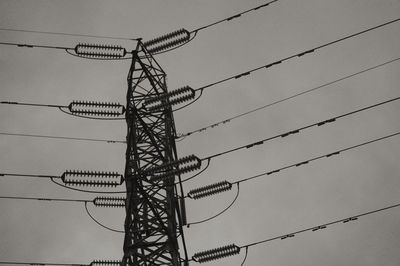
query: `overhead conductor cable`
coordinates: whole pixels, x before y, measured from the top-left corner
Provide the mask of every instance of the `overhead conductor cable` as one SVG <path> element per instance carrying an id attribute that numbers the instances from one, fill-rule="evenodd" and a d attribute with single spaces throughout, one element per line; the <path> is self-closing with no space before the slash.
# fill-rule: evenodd
<path id="1" fill-rule="evenodd" d="M 212 83 L 193 90 L 195 92 L 199 91 L 201 97 L 204 90 L 208 88 L 231 80 L 238 79 L 243 77 L 248 76 L 252 73 L 258 71 L 262 69 L 268 69 L 274 66 L 282 63 L 291 59 L 297 58 L 309 54 L 316 52 L 318 50 L 346 40 L 366 33 L 380 28 L 400 21 L 400 18 L 395 19 L 382 24 L 346 36 L 315 47 L 292 55 L 271 63 L 257 67 L 239 74 L 234 75 Z M 182 98 L 182 100 L 173 104 L 176 104 L 194 98 L 195 94 L 190 95 L 192 96 L 187 96 L 187 98 Z M 178 94 L 180 89 L 179 88 L 176 92 L 173 90 L 165 94 L 166 99 L 170 95 Z M 158 104 L 156 108 L 160 108 Z M 173 37 L 166 37 L 167 39 Z M 188 86 L 184 86 L 186 87 L 191 88 Z M 170 36 L 174 36 L 173 34 Z"/>
<path id="2" fill-rule="evenodd" d="M 229 22 L 235 19 L 240 17 L 245 14 L 253 12 L 262 8 L 264 8 L 275 2 L 280 0 L 274 0 L 265 3 L 254 8 L 252 8 L 229 17 L 207 25 L 199 27 L 191 31 L 189 31 L 183 28 L 150 40 L 143 43 L 144 46 L 147 51 L 152 54 L 157 54 L 170 51 L 182 46 L 186 44 L 195 38 L 198 32 L 217 25 L 224 22 Z"/>
<path id="3" fill-rule="evenodd" d="M 41 107 L 58 108 L 63 112 L 71 115 L 84 118 L 99 119 L 108 120 L 123 119 L 125 118 L 117 118 L 124 115 L 125 111 L 125 107 L 121 104 L 117 103 L 106 102 L 88 101 L 78 101 L 74 100 L 68 105 L 41 104 L 20 102 L 10 101 L 1 101 L 0 104 L 27 106 Z"/>
<path id="4" fill-rule="evenodd" d="M 396 132 L 391 134 L 378 138 L 358 144 L 337 150 L 299 162 L 290 164 L 279 168 L 261 173 L 253 176 L 242 178 L 238 180 L 233 182 L 225 181 L 220 182 L 196 189 L 191 190 L 188 194 L 189 198 L 197 199 L 225 192 L 230 190 L 234 184 L 237 184 L 250 181 L 260 177 L 275 174 L 291 168 L 296 168 L 324 158 L 330 158 L 334 156 L 338 155 L 344 152 L 352 150 L 380 141 L 394 137 L 400 135 L 400 132 Z"/>
<path id="5" fill-rule="evenodd" d="M 223 83 L 230 80 L 237 79 L 250 75 L 253 72 L 263 69 L 269 69 L 269 68 L 282 63 L 291 59 L 301 57 L 305 55 L 313 53 L 321 49 L 343 41 L 366 33 L 380 28 L 400 21 L 400 18 L 398 18 L 378 25 L 346 36 L 326 43 L 315 47 L 292 55 L 276 61 L 244 72 L 209 84 L 196 89 L 196 91 L 203 90 L 210 87 Z"/>
<path id="6" fill-rule="evenodd" d="M 208 156 L 200 159 L 196 157 L 196 167 L 192 168 L 191 171 L 193 170 L 200 169 L 201 165 L 201 161 L 207 161 L 209 166 L 211 159 L 218 157 L 234 152 L 244 149 L 248 149 L 252 148 L 256 146 L 263 145 L 267 142 L 275 139 L 287 137 L 292 135 L 297 134 L 306 129 L 314 127 L 318 127 L 335 122 L 340 119 L 349 116 L 365 111 L 376 108 L 383 105 L 396 101 L 400 100 L 400 97 L 396 97 L 391 99 L 381 102 L 365 107 L 343 114 L 327 119 L 317 122 L 283 133 L 270 137 L 262 139 L 252 143 L 244 145 L 228 150 Z M 183 180 L 182 182 L 185 182 L 189 180 L 194 178 L 196 176 L 192 176 Z"/>
<path id="7" fill-rule="evenodd" d="M 322 229 L 325 229 L 329 226 L 340 223 L 345 224 L 350 222 L 355 221 L 362 217 L 396 208 L 400 207 L 400 204 L 396 204 L 390 206 L 359 214 L 333 221 L 300 230 L 259 241 L 240 246 L 235 244 L 232 244 L 225 246 L 213 249 L 195 253 L 192 257 L 192 261 L 200 263 L 209 262 L 215 260 L 224 258 L 230 256 L 238 255 L 242 249 L 246 249 L 246 257 L 248 248 L 254 246 L 262 244 L 276 240 L 281 240 L 290 239 L 294 237 L 299 234 L 307 232 L 315 232 Z"/>
<path id="8" fill-rule="evenodd" d="M 399 132 L 375 139 L 362 143 L 331 152 L 305 160 L 272 170 L 258 174 L 253 176 L 240 179 L 234 182 L 230 182 L 226 180 L 212 184 L 202 187 L 190 190 L 186 197 L 194 199 L 198 199 L 207 197 L 226 192 L 232 189 L 233 185 L 236 184 L 237 186 L 237 191 L 236 195 L 234 199 L 228 206 L 218 213 L 209 218 L 196 222 L 187 223 L 188 227 L 193 224 L 199 224 L 208 221 L 217 217 L 221 215 L 227 211 L 231 208 L 238 198 L 239 194 L 239 187 L 240 183 L 248 182 L 260 177 L 278 173 L 285 170 L 302 166 L 314 161 L 338 155 L 343 152 L 351 150 L 377 142 L 386 139 L 396 136 L 400 135 L 400 132 Z"/>
<path id="9" fill-rule="evenodd" d="M 356 76 L 378 68 L 382 67 L 400 60 L 400 56 L 396 58 L 371 67 L 366 68 L 362 70 L 351 74 L 323 84 L 301 92 L 292 95 L 270 103 L 233 116 L 217 122 L 202 128 L 185 133 L 178 134 L 177 139 L 185 138 L 195 133 L 205 132 L 208 129 L 223 125 L 230 122 L 235 119 L 246 116 L 250 114 L 267 108 L 272 106 L 289 100 L 321 89 L 342 81 Z"/>
<path id="10" fill-rule="evenodd" d="M 202 27 L 197 28 L 190 32 L 185 29 L 180 29 L 148 41 L 144 42 L 144 46 L 149 53 L 156 54 L 169 51 L 177 48 L 189 42 L 196 36 L 199 31 L 212 27 L 223 22 L 228 22 L 243 15 L 268 6 L 279 0 L 274 0 L 221 20 Z M 19 47 L 57 49 L 64 50 L 70 54 L 76 56 L 91 59 L 113 60 L 124 59 L 130 59 L 125 56 L 130 53 L 123 48 L 111 45 L 89 44 L 79 44 L 74 47 L 68 47 L 45 45 L 28 44 L 8 42 L 0 42 L 0 45 L 10 45 Z M 60 32 L 29 30 L 5 28 L 0 28 L 0 31 L 25 32 L 55 35 L 86 37 L 122 40 L 133 40 L 138 41 L 142 38 L 130 38 L 106 36 L 83 34 L 76 34 Z"/>
<path id="11" fill-rule="evenodd" d="M 265 144 L 267 142 L 275 139 L 287 137 L 292 135 L 297 134 L 306 129 L 314 127 L 318 127 L 332 123 L 342 118 L 349 116 L 387 104 L 396 101 L 400 100 L 400 97 L 396 97 L 391 99 L 381 102 L 365 107 L 343 114 L 333 117 L 298 128 L 293 130 L 270 137 L 248 144 L 244 145 L 228 150 L 205 157 L 200 159 L 194 155 L 189 156 L 186 163 L 191 163 L 186 167 L 184 167 L 180 170 L 176 169 L 169 171 L 164 171 L 169 167 L 176 166 L 181 163 L 184 163 L 178 161 L 160 165 L 153 168 L 149 168 L 149 170 L 144 170 L 143 173 L 153 175 L 149 180 L 159 180 L 165 178 L 169 178 L 179 173 L 183 174 L 189 172 L 200 169 L 202 161 L 207 161 L 207 167 L 208 167 L 212 159 L 218 157 L 237 151 L 244 149 L 249 149 L 261 145 Z M 197 174 L 193 176 L 185 179 L 180 182 L 185 182 L 192 179 L 197 176 Z M 162 171 L 159 175 L 154 173 L 158 171 Z M 171 163 L 176 164 L 171 166 Z"/>

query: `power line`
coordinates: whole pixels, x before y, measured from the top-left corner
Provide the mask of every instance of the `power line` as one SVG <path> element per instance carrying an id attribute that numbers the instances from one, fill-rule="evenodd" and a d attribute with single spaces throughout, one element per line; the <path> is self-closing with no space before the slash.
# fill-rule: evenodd
<path id="1" fill-rule="evenodd" d="M 61 32 L 46 31 L 30 30 L 19 29 L 5 28 L 0 28 L 0 31 L 21 32 L 54 35 L 72 36 L 81 37 L 101 38 L 105 39 L 126 40 L 130 40 L 137 41 L 142 38 L 131 38 L 121 37 L 107 36 L 97 35 L 81 34 L 77 34 Z M 209 24 L 205 26 L 199 27 L 191 31 L 189 34 L 194 34 L 194 36 L 184 43 L 178 46 L 179 47 L 189 42 L 196 36 L 199 31 L 212 27 L 223 22 L 228 22 L 243 15 L 247 13 L 253 12 L 259 9 L 266 7 L 275 2 L 280 0 L 274 0 L 269 2 L 268 2 L 251 9 L 244 11 L 229 17 L 213 23 Z M 71 47 L 66 47 L 45 45 L 25 44 L 21 43 L 9 42 L 0 42 L 0 45 L 8 45 L 21 47 L 32 48 L 36 48 L 57 49 L 69 51 L 75 49 Z M 123 59 L 128 59 L 126 58 L 120 58 Z M 176 47 L 172 49 L 176 49 Z"/>
<path id="2" fill-rule="evenodd" d="M 117 186 L 111 182 L 107 180 L 71 180 L 63 181 L 66 184 L 62 184 L 55 181 L 55 179 L 60 179 L 62 180 L 64 174 L 59 176 L 55 175 L 54 176 L 50 175 L 25 174 L 15 173 L 8 173 L 2 172 L 1 174 L 0 172 L 0 177 L 9 176 L 21 177 L 36 178 L 43 178 L 50 179 L 53 183 L 57 185 L 71 190 L 88 193 L 101 194 L 115 194 L 126 193 L 126 191 L 96 191 L 80 189 L 72 187 L 70 186 L 73 185 L 83 185 L 104 186 L 108 187 L 113 186 Z M 64 185 L 67 184 L 69 185 Z"/>
<path id="3" fill-rule="evenodd" d="M 328 82 L 313 88 L 294 94 L 290 96 L 273 102 L 256 108 L 250 110 L 236 115 L 226 119 L 217 122 L 202 128 L 178 135 L 178 138 L 184 138 L 193 134 L 206 131 L 208 129 L 223 125 L 230 122 L 235 119 L 239 118 L 272 106 L 289 100 L 297 97 L 303 95 L 313 92 L 328 86 L 339 82 L 356 76 L 367 72 L 384 66 L 397 61 L 400 60 L 400 57 L 393 59 L 377 65 L 367 68 L 349 75 L 340 78 L 333 81 Z"/>
<path id="4" fill-rule="evenodd" d="M 200 31 L 214 26 L 223 22 L 227 22 L 231 21 L 236 18 L 238 18 L 247 13 L 250 13 L 262 8 L 264 8 L 275 2 L 280 1 L 278 0 L 273 0 L 258 6 L 239 13 L 224 19 L 218 21 L 207 25 L 203 26 L 191 31 L 190 33 L 196 33 L 196 34 Z"/>
<path id="5" fill-rule="evenodd" d="M 181 29 L 177 31 L 169 33 L 169 34 L 161 36 L 151 40 L 144 43 L 146 47 L 151 54 L 155 55 L 168 52 L 174 50 L 187 44 L 193 40 L 197 35 L 199 31 L 215 26 L 223 22 L 229 22 L 234 19 L 238 18 L 247 13 L 253 12 L 257 10 L 268 6 L 273 3 L 279 0 L 275 0 L 263 4 L 258 6 L 236 14 L 227 18 L 218 21 L 204 26 L 199 27 L 189 32 L 185 29 Z M 166 42 L 168 40 L 175 39 L 174 41 Z M 157 45 L 154 48 L 155 43 L 162 45 Z M 178 37 L 180 34 L 182 38 Z"/>
<path id="6" fill-rule="evenodd" d="M 235 196 L 231 203 L 221 211 L 214 215 L 208 218 L 198 221 L 194 222 L 190 222 L 185 225 L 189 228 L 192 225 L 204 223 L 214 219 L 220 216 L 231 208 L 236 202 L 239 196 L 240 192 L 240 183 L 237 183 L 237 191 Z"/>
<path id="7" fill-rule="evenodd" d="M 0 132 L 0 135 L 9 136 L 29 137 L 39 138 L 56 139 L 72 140 L 83 141 L 103 142 L 110 143 L 121 143 L 125 144 L 126 142 L 127 141 L 117 140 L 98 139 L 90 138 L 84 138 L 72 137 L 58 136 L 44 135 L 26 134 L 18 133 L 14 133 Z"/>
<path id="8" fill-rule="evenodd" d="M 301 166 L 317 160 L 325 158 L 329 158 L 333 156 L 338 155 L 343 152 L 355 149 L 383 140 L 399 135 L 400 135 L 400 131 L 392 134 L 388 135 L 365 142 L 352 146 L 351 146 L 341 149 L 322 155 L 303 161 L 285 166 L 274 170 L 255 175 L 250 177 L 244 178 L 234 182 L 232 183 L 240 183 L 249 181 L 257 178 L 262 176 L 269 175 L 280 172 L 287 169 Z"/>
<path id="9" fill-rule="evenodd" d="M 379 106 L 387 104 L 395 101 L 400 100 L 400 96 L 394 98 L 365 107 L 356 110 L 340 115 L 318 122 L 295 129 L 282 134 L 274 135 L 276 136 L 266 138 L 249 144 L 240 146 L 229 150 L 208 156 L 201 159 L 202 160 L 207 160 L 240 150 L 243 149 L 247 149 L 252 148 L 259 145 L 262 145 L 269 141 L 274 139 L 286 137 L 295 134 L 299 133 L 303 130 L 313 127 L 317 127 L 325 125 L 331 123 L 335 122 L 339 119 L 359 113 L 368 110 L 375 108 Z"/>
<path id="10" fill-rule="evenodd" d="M 116 260 L 94 260 L 90 264 L 86 264 L 66 263 L 55 263 L 35 262 L 18 262 L 0 261 L 0 264 L 5 265 L 23 265 L 42 266 L 120 266 L 121 262 L 122 261 Z"/>
<path id="11" fill-rule="evenodd" d="M 0 28 L 0 31 L 18 32 L 31 33 L 66 36 L 83 37 L 98 38 L 103 39 L 126 40 L 131 40 L 136 41 L 142 38 L 133 38 L 121 37 L 102 35 L 77 34 L 72 33 L 60 32 L 50 31 L 28 30 L 22 29 L 4 28 Z M 230 21 L 243 15 L 247 13 L 253 12 L 259 9 L 266 7 L 271 4 L 280 0 L 275 0 L 268 2 L 258 6 L 239 13 L 232 16 L 210 24 L 196 28 L 189 33 L 196 33 L 207 28 L 214 26 L 221 23 L 225 21 Z M 19 45 L 22 47 L 36 47 L 43 48 L 68 49 L 72 49 L 72 48 L 53 46 L 46 46 L 26 44 L 9 43 L 5 42 L 1 42 L 0 44 L 7 45 Z"/>
<path id="12" fill-rule="evenodd" d="M 245 249 L 246 251 L 245 257 L 242 263 L 242 266 L 247 257 L 248 249 L 251 247 L 269 242 L 276 240 L 281 240 L 290 239 L 299 234 L 304 233 L 309 231 L 314 232 L 324 229 L 332 225 L 341 223 L 345 224 L 350 222 L 355 221 L 362 217 L 400 207 L 400 204 L 395 204 L 379 209 L 367 212 L 362 213 L 345 218 L 310 227 L 293 232 L 277 236 L 259 241 L 240 246 L 234 244 L 201 252 L 195 253 L 190 261 L 193 261 L 201 263 L 223 258 L 224 257 L 236 255 L 240 253 L 241 249 Z"/>
<path id="13" fill-rule="evenodd" d="M 277 173 L 287 169 L 302 166 L 311 162 L 324 158 L 329 158 L 335 155 L 338 155 L 342 152 L 352 150 L 376 142 L 398 135 L 400 135 L 400 131 L 396 133 L 355 145 L 338 150 L 319 156 L 303 161 L 285 166 L 280 168 L 261 173 L 250 177 L 240 179 L 234 182 L 223 181 L 192 190 L 185 196 L 194 199 L 198 199 L 229 191 L 231 190 L 233 185 L 237 184 L 237 192 L 235 197 L 233 201 L 225 208 L 217 214 L 207 219 L 203 220 L 199 222 L 187 223 L 188 228 L 192 224 L 196 224 L 206 222 L 217 217 L 221 215 L 227 211 L 233 206 L 237 199 L 239 195 L 239 187 L 240 183 L 242 183 L 253 180 L 260 177 Z M 183 181 L 190 180 L 187 179 Z"/>
<path id="14" fill-rule="evenodd" d="M 99 35 L 79 34 L 60 32 L 48 31 L 28 30 L 22 29 L 4 28 L 0 28 L 0 31 L 18 32 L 31 33 L 45 34 L 52 35 L 72 36 L 79 37 L 86 37 L 95 38 L 106 39 L 125 40 L 133 40 L 135 41 L 139 39 L 137 38 L 131 38 L 121 37 L 109 36 Z"/>
<path id="15" fill-rule="evenodd" d="M 61 176 L 59 176 L 53 175 L 55 176 L 49 175 L 43 175 L 29 174 L 25 174 L 9 173 L 0 173 L 0 176 L 13 176 L 24 177 L 41 178 L 61 178 Z"/>
<path id="16" fill-rule="evenodd" d="M 110 231 L 118 233 L 124 233 L 124 231 L 114 229 L 103 224 L 94 217 L 90 212 L 88 208 L 87 203 L 91 203 L 98 207 L 123 207 L 121 202 L 126 200 L 122 198 L 99 197 L 97 197 L 92 200 L 75 199 L 55 198 L 32 197 L 9 196 L 0 196 L 0 199 L 21 200 L 45 201 L 52 202 L 65 202 L 84 203 L 85 210 L 88 216 L 98 225 Z"/>
<path id="17" fill-rule="evenodd" d="M 354 221 L 361 217 L 370 215 L 376 213 L 385 211 L 391 209 L 400 207 L 400 204 L 396 204 L 394 205 L 388 206 L 383 208 L 363 213 L 355 215 L 345 218 L 329 222 L 315 226 L 307 228 L 297 231 L 282 235 L 255 242 L 245 245 L 241 246 L 240 248 L 250 247 L 272 241 L 274 240 L 290 238 L 298 234 L 303 233 L 308 231 L 312 231 L 314 232 L 319 230 L 324 229 L 328 226 L 335 224 L 342 223 L 347 223 L 351 221 Z"/>
<path id="18" fill-rule="evenodd" d="M 23 265 L 40 266 L 90 266 L 90 264 L 86 264 L 62 263 L 52 263 L 34 262 L 14 262 L 4 261 L 0 261 L 0 264 L 7 265 Z"/>
<path id="19" fill-rule="evenodd" d="M 202 91 L 207 88 L 223 83 L 230 80 L 237 79 L 250 75 L 251 73 L 265 68 L 267 69 L 273 66 L 277 65 L 294 58 L 303 56 L 314 52 L 318 50 L 346 40 L 363 34 L 394 23 L 400 21 L 400 17 L 396 19 L 392 20 L 379 25 L 375 26 L 347 36 L 329 42 L 315 47 L 311 49 L 289 56 L 279 60 L 247 71 L 239 74 L 235 75 L 229 77 L 209 84 L 196 89 L 196 91 Z"/>
<path id="20" fill-rule="evenodd" d="M 64 113 L 74 116 L 82 118 L 104 120 L 124 120 L 124 118 L 118 118 L 125 113 L 125 108 L 122 104 L 116 103 L 104 102 L 82 101 L 71 101 L 69 105 L 42 104 L 34 103 L 21 102 L 11 101 L 0 101 L 0 104 L 12 105 L 27 106 L 40 107 L 53 108 L 57 108 Z"/>
<path id="21" fill-rule="evenodd" d="M 64 50 L 69 54 L 77 57 L 95 60 L 121 60 L 132 59 L 132 57 L 127 57 L 127 55 L 132 55 L 132 52 L 127 51 L 126 49 L 121 46 L 111 45 L 86 44 L 79 43 L 74 47 L 55 46 L 47 45 L 41 45 L 12 42 L 0 42 L 0 45 L 5 45 L 21 47 L 28 48 L 40 48 L 51 49 Z"/>
<path id="22" fill-rule="evenodd" d="M 0 45 L 5 45 L 21 47 L 30 48 L 39 48 L 52 49 L 65 50 L 69 50 L 74 48 L 70 47 L 56 46 L 45 45 L 27 44 L 11 42 L 0 42 Z"/>
<path id="23" fill-rule="evenodd" d="M 73 202 L 82 203 L 93 202 L 93 200 L 74 199 L 57 198 L 53 198 L 35 197 L 29 197 L 11 196 L 0 196 L 0 199 L 4 199 L 21 200 L 29 200 L 40 201 L 59 202 Z"/>
<path id="24" fill-rule="evenodd" d="M 103 224 L 96 219 L 94 217 L 90 212 L 88 209 L 87 202 L 85 202 L 84 205 L 87 215 L 92 219 L 95 223 L 103 228 L 116 233 L 125 233 L 125 231 L 121 230 L 114 229 Z"/>
<path id="25" fill-rule="evenodd" d="M 96 191 L 80 189 L 71 187 L 72 186 L 104 187 L 113 188 L 121 185 L 125 182 L 123 175 L 116 173 L 118 172 L 98 171 L 76 170 L 66 170 L 63 174 L 59 175 L 43 175 L 31 174 L 9 173 L 0 173 L 0 177 L 3 176 L 30 177 L 28 178 L 43 178 L 50 179 L 54 183 L 65 188 L 82 192 L 92 193 L 107 194 L 115 194 L 124 193 L 127 191 Z M 64 184 L 55 181 L 55 179 L 60 179 Z"/>
<path id="26" fill-rule="evenodd" d="M 15 105 L 29 106 L 40 107 L 60 108 L 68 108 L 68 106 L 64 105 L 45 104 L 29 103 L 23 102 L 7 101 L 1 101 L 0 104 Z"/>

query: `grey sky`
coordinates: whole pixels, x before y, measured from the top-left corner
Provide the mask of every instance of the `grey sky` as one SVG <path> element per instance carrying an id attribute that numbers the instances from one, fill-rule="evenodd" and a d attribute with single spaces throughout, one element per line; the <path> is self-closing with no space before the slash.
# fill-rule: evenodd
<path id="1" fill-rule="evenodd" d="M 328 159 L 242 184 L 238 201 L 227 213 L 217 219 L 185 230 L 189 254 L 232 243 L 241 245 L 400 202 L 399 192 L 400 186 L 399 172 L 400 138 L 396 137 Z M 156 58 L 167 74 L 169 90 L 188 85 L 195 88 L 273 61 L 399 17 L 400 0 L 308 0 L 296 1 L 282 0 L 267 8 L 202 32 L 190 44 Z M 397 23 L 270 69 L 257 72 L 247 77 L 210 88 L 197 103 L 175 114 L 176 128 L 182 133 L 199 128 L 248 110 L 400 56 L 400 24 Z M 151 38 L 182 28 L 190 30 L 264 3 L 252 0 L 132 1 L 0 0 L 0 27 L 85 34 Z M 397 62 L 315 92 L 272 107 L 188 138 L 178 144 L 179 156 L 193 154 L 203 157 L 395 97 L 399 97 L 400 69 Z M 86 214 L 82 204 L 50 203 L 0 200 L 0 260 L 49 262 L 88 263 L 95 259 L 119 259 L 122 255 L 123 235 L 106 231 L 94 224 Z M 129 61 L 111 62 L 80 59 L 59 51 L 1 46 L 0 51 L 0 100 L 68 104 L 71 100 L 124 101 Z M 186 192 L 193 188 L 224 180 L 233 181 L 396 132 L 400 129 L 399 119 L 400 103 L 395 102 L 336 122 L 330 125 L 313 129 L 251 149 L 216 158 L 206 172 L 184 186 Z M 306 233 L 286 241 L 276 241 L 251 248 L 246 265 L 364 265 L 398 265 L 400 260 L 399 209 L 362 218 L 353 224 L 338 225 L 317 233 Z M 67 169 L 91 169 L 124 171 L 124 145 L 34 139 L 0 136 L 0 168 L 2 172 L 45 174 L 60 174 Z M 0 131 L 99 138 L 125 139 L 126 126 L 124 121 L 105 122 L 74 118 L 52 109 L 0 106 Z M 41 196 L 91 199 L 93 195 L 67 191 L 41 179 L 0 178 L 0 196 Z M 80 42 L 120 44 L 129 49 L 136 47 L 133 42 L 6 32 L 0 32 L 0 41 L 73 46 Z M 188 221 L 195 221 L 211 216 L 226 206 L 235 197 L 232 191 L 202 200 L 187 202 Z M 123 210 L 104 210 L 91 208 L 94 215 L 111 227 L 122 229 L 124 218 Z M 217 261 L 213 265 L 240 265 L 244 252 L 239 256 Z"/>

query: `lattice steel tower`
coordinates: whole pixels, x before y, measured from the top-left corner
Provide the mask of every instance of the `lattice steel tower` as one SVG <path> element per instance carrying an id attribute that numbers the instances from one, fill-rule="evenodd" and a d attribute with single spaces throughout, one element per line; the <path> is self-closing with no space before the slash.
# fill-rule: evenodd
<path id="1" fill-rule="evenodd" d="M 145 47 L 140 40 L 135 50 L 128 76 L 128 87 L 126 112 L 127 132 L 127 142 L 125 176 L 127 192 L 123 265 L 182 265 L 188 265 L 186 250 L 182 227 L 181 211 L 179 204 L 178 192 L 182 194 L 182 188 L 180 184 L 179 168 L 170 163 L 177 160 L 177 155 L 175 141 L 176 133 L 172 110 L 166 99 L 162 109 L 151 112 L 144 108 L 142 101 L 167 94 L 166 74 Z M 184 251 L 184 259 L 180 256 L 178 243 L 182 243 Z"/>

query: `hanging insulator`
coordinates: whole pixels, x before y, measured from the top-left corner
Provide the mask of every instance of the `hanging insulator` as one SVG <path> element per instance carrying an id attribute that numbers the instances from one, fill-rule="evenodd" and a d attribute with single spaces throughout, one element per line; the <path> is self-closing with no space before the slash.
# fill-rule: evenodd
<path id="1" fill-rule="evenodd" d="M 194 99 L 195 95 L 195 90 L 188 86 L 183 87 L 173 91 L 152 97 L 148 98 L 149 99 L 144 100 L 143 105 L 145 109 L 152 112 L 161 111 L 166 108 L 166 107 L 171 106 L 188 101 Z M 182 94 L 186 94 L 187 95 L 182 95 Z"/>
<path id="2" fill-rule="evenodd" d="M 230 245 L 201 252 L 195 253 L 192 257 L 194 261 L 201 263 L 210 261 L 223 258 L 226 257 L 236 255 L 240 253 L 240 247 L 236 246 L 234 243 Z"/>
<path id="3" fill-rule="evenodd" d="M 188 196 L 193 199 L 197 199 L 202 198 L 209 196 L 227 191 L 232 189 L 232 183 L 231 183 L 227 181 L 222 181 L 220 182 L 202 187 L 189 191 Z"/>
<path id="4" fill-rule="evenodd" d="M 95 260 L 90 263 L 90 266 L 120 266 L 122 262 L 123 261 L 117 260 Z"/>
<path id="5" fill-rule="evenodd" d="M 149 53 L 155 53 L 170 49 L 189 41 L 190 37 L 190 33 L 185 29 L 181 29 L 171 33 L 158 37 L 149 41 L 144 42 L 144 46 Z"/>
<path id="6" fill-rule="evenodd" d="M 97 207 L 112 207 L 116 208 L 121 207 L 125 207 L 125 203 L 126 199 L 121 197 L 97 197 L 93 200 L 93 204 Z"/>
<path id="7" fill-rule="evenodd" d="M 124 180 L 122 175 L 115 172 L 103 172 L 87 171 L 71 170 L 67 170 L 62 174 L 61 179 L 64 183 L 68 185 L 83 186 L 87 186 L 110 187 L 114 187 L 118 186 L 122 184 Z"/>
<path id="8" fill-rule="evenodd" d="M 127 53 L 126 49 L 120 46 L 112 45 L 107 45 L 87 44 L 77 44 L 74 50 L 76 55 L 84 58 L 97 59 L 118 59 L 123 58 L 125 57 Z"/>
<path id="9" fill-rule="evenodd" d="M 73 114 L 83 116 L 102 116 L 117 117 L 123 115 L 125 112 L 125 107 L 118 103 L 97 102 L 81 101 L 72 101 L 68 107 L 69 111 Z"/>
<path id="10" fill-rule="evenodd" d="M 149 175 L 153 176 L 149 179 L 152 181 L 168 178 L 173 178 L 175 175 L 187 173 L 201 168 L 201 160 L 193 154 L 189 156 L 183 157 L 175 161 L 156 166 L 146 169 L 142 173 L 142 175 Z"/>

